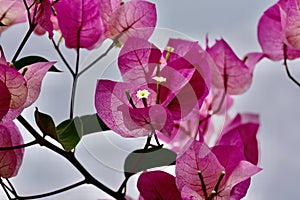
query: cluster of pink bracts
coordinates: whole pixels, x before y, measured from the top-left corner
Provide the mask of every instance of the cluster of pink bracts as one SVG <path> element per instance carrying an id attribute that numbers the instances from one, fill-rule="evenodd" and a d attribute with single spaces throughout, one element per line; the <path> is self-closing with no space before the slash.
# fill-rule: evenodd
<path id="1" fill-rule="evenodd" d="M 238 114 L 233 119 L 227 114 L 233 102 L 232 95 L 242 94 L 250 87 L 255 66 L 262 58 L 266 57 L 272 60 L 293 59 L 300 57 L 300 38 L 298 29 L 300 21 L 299 4 L 297 0 L 281 0 L 266 11 L 261 18 L 258 25 L 258 39 L 263 51 L 247 54 L 244 59 L 238 58 L 224 39 L 217 40 L 213 46 L 202 49 L 197 42 L 178 39 L 170 39 L 166 48 L 162 51 L 148 40 L 157 24 L 155 4 L 141 0 L 133 0 L 125 2 L 118 0 L 42 0 L 38 1 L 30 0 L 24 1 L 0 0 L 1 32 L 16 23 L 26 22 L 38 34 L 48 33 L 50 40 L 54 35 L 54 30 L 60 30 L 66 46 L 77 50 L 81 48 L 93 49 L 101 45 L 105 39 L 110 38 L 118 45 L 122 45 L 118 60 L 118 64 L 123 81 L 99 80 L 95 94 L 95 106 L 99 116 L 111 130 L 124 137 L 156 136 L 178 154 L 175 169 L 175 176 L 162 171 L 145 171 L 140 175 L 137 185 L 140 192 L 140 199 L 241 199 L 246 195 L 252 176 L 262 170 L 257 166 L 259 157 L 258 142 L 256 137 L 259 125 L 258 116 L 253 114 Z M 40 62 L 24 67 L 17 71 L 13 63 L 8 63 L 1 48 L 0 67 L 0 147 L 17 146 L 23 144 L 22 136 L 13 121 L 21 112 L 38 98 L 43 78 L 54 62 Z M 24 148 L 14 150 L 0 151 L 0 177 L 9 178 L 16 175 L 22 162 Z M 224 128 L 219 132 L 213 123 L 215 115 L 222 115 L 226 118 Z"/>

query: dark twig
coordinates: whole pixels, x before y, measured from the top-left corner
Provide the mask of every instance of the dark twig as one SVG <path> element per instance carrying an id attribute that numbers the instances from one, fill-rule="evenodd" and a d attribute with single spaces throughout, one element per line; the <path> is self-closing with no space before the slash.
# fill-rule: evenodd
<path id="1" fill-rule="evenodd" d="M 28 143 L 20 145 L 7 147 L 0 147 L 0 151 L 3 151 L 14 150 L 23 148 L 28 147 L 39 143 L 35 140 L 33 141 L 32 141 Z"/>
<path id="2" fill-rule="evenodd" d="M 91 175 L 81 164 L 77 159 L 74 154 L 73 152 L 67 152 L 56 146 L 45 139 L 27 122 L 27 120 L 21 115 L 17 117 L 18 121 L 26 128 L 37 141 L 41 146 L 44 146 L 60 155 L 69 161 L 85 178 L 87 184 L 91 184 L 95 186 L 110 195 L 116 199 L 123 200 L 125 200 L 124 196 L 120 195 L 119 193 L 112 190 L 100 182 Z"/>

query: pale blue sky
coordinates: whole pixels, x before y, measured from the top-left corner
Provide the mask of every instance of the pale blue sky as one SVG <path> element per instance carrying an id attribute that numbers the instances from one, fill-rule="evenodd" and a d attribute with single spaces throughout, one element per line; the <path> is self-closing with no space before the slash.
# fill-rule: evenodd
<path id="1" fill-rule="evenodd" d="M 299 199 L 298 185 L 300 162 L 298 154 L 300 147 L 299 115 L 300 111 L 300 90 L 287 77 L 281 62 L 272 62 L 265 59 L 257 65 L 254 75 L 253 84 L 248 92 L 236 98 L 234 109 L 236 112 L 243 111 L 260 113 L 261 125 L 259 135 L 261 154 L 260 165 L 264 170 L 254 177 L 246 200 L 266 200 Z M 256 36 L 256 28 L 258 20 L 265 9 L 272 5 L 276 1 L 240 0 L 188 0 L 184 1 L 178 0 L 156 0 L 158 16 L 158 27 L 172 29 L 197 40 L 203 45 L 205 34 L 208 32 L 211 44 L 217 38 L 223 37 L 232 47 L 239 57 L 243 57 L 247 52 L 260 51 Z M 54 190 L 80 179 L 80 175 L 58 156 L 38 147 L 27 148 L 22 168 L 21 168 L 19 176 L 13 179 L 18 192 L 25 195 L 36 194 Z M 118 142 L 111 142 L 118 136 L 112 138 L 92 135 L 87 137 L 77 150 L 81 161 L 85 163 L 89 170 L 109 185 L 117 187 L 122 180 L 120 173 L 101 167 L 101 160 L 108 162 L 109 158 L 104 157 L 95 157 L 94 154 L 100 145 L 102 149 L 110 148 L 105 146 L 108 142 L 119 145 L 113 150 L 113 154 L 104 154 L 114 158 L 109 165 L 118 168 L 118 155 L 114 152 L 130 151 L 127 140 L 118 140 Z M 35 105 L 46 112 L 50 112 L 55 118 L 58 123 L 68 116 L 68 89 L 70 85 L 61 85 L 70 80 L 70 75 L 62 75 L 50 74 L 46 77 L 41 96 Z M 101 197 L 102 193 L 90 186 L 85 186 L 65 193 L 45 199 L 64 200 L 96 199 Z M 46 55 L 50 59 L 55 59 L 56 55 L 46 37 L 42 38 L 35 36 L 31 39 L 32 44 L 26 47 L 26 52 L 37 52 L 41 55 Z M 0 39 L 8 58 L 10 58 L 20 39 L 16 39 L 12 35 L 17 33 L 18 37 L 22 30 L 23 26 L 17 26 L 8 31 L 4 32 Z M 93 92 L 90 83 L 82 82 L 79 88 L 79 95 L 88 89 L 90 96 Z M 290 62 L 291 68 L 294 74 L 300 78 L 300 69 L 296 67 L 300 62 Z M 81 78 L 96 78 L 101 72 L 96 70 L 88 73 Z M 112 54 L 101 65 L 108 66 L 114 59 Z M 33 117 L 33 109 L 28 109 L 24 112 L 32 121 Z M 84 107 L 78 104 L 77 112 L 89 112 Z M 78 103 L 85 98 L 85 94 L 78 96 Z M 25 133 L 24 137 L 28 142 L 31 138 Z M 132 141 L 128 143 L 144 143 L 139 139 L 137 142 Z M 70 60 L 72 60 L 73 52 L 69 51 Z M 116 176 L 106 175 L 113 172 Z M 90 152 L 88 154 L 86 146 Z"/>

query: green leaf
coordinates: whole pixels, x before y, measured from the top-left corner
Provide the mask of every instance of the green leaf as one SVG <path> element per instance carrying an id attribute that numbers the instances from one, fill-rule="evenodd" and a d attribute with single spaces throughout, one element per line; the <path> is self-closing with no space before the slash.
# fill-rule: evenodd
<path id="1" fill-rule="evenodd" d="M 54 122 L 51 116 L 48 115 L 44 113 L 38 111 L 38 109 L 37 107 L 34 113 L 36 123 L 39 128 L 44 135 L 47 135 L 54 139 L 58 141 L 58 139 Z"/>
<path id="2" fill-rule="evenodd" d="M 42 57 L 38 56 L 28 56 L 24 57 L 18 60 L 14 63 L 14 67 L 15 66 L 17 70 L 20 70 L 22 67 L 30 65 L 35 63 L 42 62 L 48 62 L 48 60 Z M 57 72 L 61 72 L 62 71 L 58 70 L 54 65 L 47 71 Z"/>
<path id="3" fill-rule="evenodd" d="M 136 150 L 129 154 L 126 159 L 124 165 L 124 169 L 125 177 L 129 177 L 132 175 L 145 170 L 156 167 L 166 166 L 175 164 L 176 158 L 176 153 L 168 149 L 159 147 L 154 147 L 146 150 L 142 149 L 140 149 Z"/>
<path id="4" fill-rule="evenodd" d="M 56 129 L 58 140 L 65 150 L 66 151 L 70 151 L 76 147 L 76 146 L 79 142 L 83 134 L 83 127 L 81 119 L 79 117 L 75 117 L 75 118 L 71 120 L 67 120 L 59 124 Z"/>
<path id="5" fill-rule="evenodd" d="M 89 115 L 85 115 L 80 117 L 81 120 L 83 125 L 83 135 L 86 135 L 92 133 L 99 132 L 103 131 L 110 130 L 103 121 L 99 118 L 97 114 L 93 114 Z"/>

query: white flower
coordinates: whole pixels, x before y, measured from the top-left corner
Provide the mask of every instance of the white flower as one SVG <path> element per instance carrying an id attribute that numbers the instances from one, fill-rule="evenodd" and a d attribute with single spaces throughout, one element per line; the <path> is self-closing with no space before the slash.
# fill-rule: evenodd
<path id="1" fill-rule="evenodd" d="M 150 94 L 150 92 L 146 89 L 142 90 L 138 90 L 136 94 L 136 96 L 140 99 L 144 98 L 148 98 L 148 97 Z"/>

